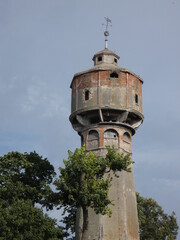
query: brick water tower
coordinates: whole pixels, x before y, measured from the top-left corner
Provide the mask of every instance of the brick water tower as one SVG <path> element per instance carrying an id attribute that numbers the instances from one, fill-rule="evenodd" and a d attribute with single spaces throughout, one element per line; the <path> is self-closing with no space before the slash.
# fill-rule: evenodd
<path id="1" fill-rule="evenodd" d="M 143 80 L 137 75 L 131 71 L 125 68 L 120 68 L 118 65 L 119 56 L 115 53 L 109 50 L 107 46 L 109 33 L 107 28 L 110 21 L 107 17 L 107 21 L 105 34 L 105 49 L 95 54 L 93 58 L 94 66 L 87 70 L 75 74 L 71 83 L 72 95 L 72 100 L 70 120 L 73 127 L 81 137 L 81 143 L 85 145 L 87 151 L 94 151 L 99 155 L 105 155 L 107 145 L 113 146 L 114 145 L 117 151 L 132 154 L 132 137 L 137 129 L 143 121 L 142 106 L 142 88 Z M 114 203 L 112 207 L 112 217 L 98 215 L 91 209 L 89 209 L 89 225 L 88 240 L 139 240 L 139 229 L 137 213 L 136 192 L 135 192 L 133 172 L 129 173 L 125 172 L 119 172 L 119 178 L 114 177 L 112 183 L 109 193 L 110 199 L 113 199 Z M 80 240 L 82 225 L 82 214 L 80 209 L 77 214 L 76 240 Z"/>

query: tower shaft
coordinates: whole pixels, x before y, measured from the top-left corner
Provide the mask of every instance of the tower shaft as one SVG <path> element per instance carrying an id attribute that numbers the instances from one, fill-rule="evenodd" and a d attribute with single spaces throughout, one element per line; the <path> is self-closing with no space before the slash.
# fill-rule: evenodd
<path id="1" fill-rule="evenodd" d="M 113 177 L 112 183 L 111 187 L 109 191 L 109 196 L 113 201 L 114 206 L 111 206 L 112 212 L 112 217 L 98 215 L 91 209 L 89 209 L 89 214 L 88 239 L 100 240 L 115 240 L 119 239 L 124 240 L 139 240 L 139 229 L 137 215 L 136 193 L 135 193 L 133 172 L 128 173 L 124 171 L 119 173 L 118 172 L 118 177 Z M 104 147 L 104 143 L 110 146 L 114 146 L 118 152 L 122 153 L 127 153 L 132 154 L 131 131 L 123 127 L 115 125 L 110 126 L 107 124 L 99 126 L 94 126 L 93 128 L 85 130 L 81 133 L 86 142 L 82 142 L 82 144 L 85 144 L 87 150 L 91 150 L 95 151 L 99 156 L 105 156 L 106 152 L 106 148 Z M 76 239 L 79 240 L 81 236 L 82 223 L 83 219 L 82 212 L 79 208 L 77 220 L 77 226 Z M 88 139 L 88 133 L 92 136 Z M 97 130 L 98 136 L 96 133 Z"/>

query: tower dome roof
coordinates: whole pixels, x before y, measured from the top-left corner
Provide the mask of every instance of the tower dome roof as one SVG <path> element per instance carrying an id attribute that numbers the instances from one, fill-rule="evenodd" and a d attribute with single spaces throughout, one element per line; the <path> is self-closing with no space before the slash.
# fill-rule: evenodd
<path id="1" fill-rule="evenodd" d="M 94 55 L 92 60 L 94 61 L 94 65 L 105 64 L 112 64 L 117 66 L 118 65 L 118 61 L 120 57 L 115 53 L 114 52 L 109 50 L 110 49 L 105 48 L 104 50 L 98 52 Z"/>
<path id="2" fill-rule="evenodd" d="M 98 55 L 113 55 L 117 57 L 119 60 L 120 57 L 114 52 L 106 48 L 96 53 L 95 54 L 93 58 L 94 61 L 94 57 L 96 57 Z"/>

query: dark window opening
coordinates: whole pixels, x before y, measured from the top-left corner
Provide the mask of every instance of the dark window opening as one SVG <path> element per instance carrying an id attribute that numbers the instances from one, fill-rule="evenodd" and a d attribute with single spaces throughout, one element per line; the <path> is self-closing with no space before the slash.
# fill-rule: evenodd
<path id="1" fill-rule="evenodd" d="M 81 147 L 84 143 L 84 138 L 81 134 Z"/>
<path id="2" fill-rule="evenodd" d="M 99 117 L 95 117 L 91 118 L 90 122 L 93 124 L 95 123 L 99 123 L 100 121 Z"/>
<path id="3" fill-rule="evenodd" d="M 90 94 L 89 90 L 86 90 L 85 93 L 85 99 L 86 101 L 89 100 L 89 92 Z"/>
<path id="4" fill-rule="evenodd" d="M 117 63 L 117 59 L 115 58 L 114 57 L 114 62 Z"/>
<path id="5" fill-rule="evenodd" d="M 110 78 L 118 78 L 119 76 L 116 72 L 112 72 L 110 75 Z"/>
<path id="6" fill-rule="evenodd" d="M 137 105 L 138 103 L 138 96 L 139 95 L 135 94 L 135 101 Z"/>
<path id="7" fill-rule="evenodd" d="M 114 116 L 109 116 L 103 115 L 103 118 L 105 122 L 117 122 L 117 118 Z"/>
<path id="8" fill-rule="evenodd" d="M 102 61 L 102 56 L 99 56 L 98 58 L 98 62 Z"/>

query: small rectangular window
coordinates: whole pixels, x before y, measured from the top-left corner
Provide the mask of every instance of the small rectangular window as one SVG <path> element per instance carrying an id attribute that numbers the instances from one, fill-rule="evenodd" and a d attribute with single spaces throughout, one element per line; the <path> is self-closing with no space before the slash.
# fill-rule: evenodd
<path id="1" fill-rule="evenodd" d="M 138 103 L 138 96 L 139 95 L 135 94 L 135 101 L 137 105 Z"/>
<path id="2" fill-rule="evenodd" d="M 98 58 L 98 62 L 102 61 L 102 56 L 99 56 Z"/>
<path id="3" fill-rule="evenodd" d="M 117 59 L 115 58 L 114 57 L 114 62 L 117 63 Z"/>
<path id="4" fill-rule="evenodd" d="M 86 90 L 85 93 L 85 99 L 86 101 L 89 100 L 89 90 Z"/>

